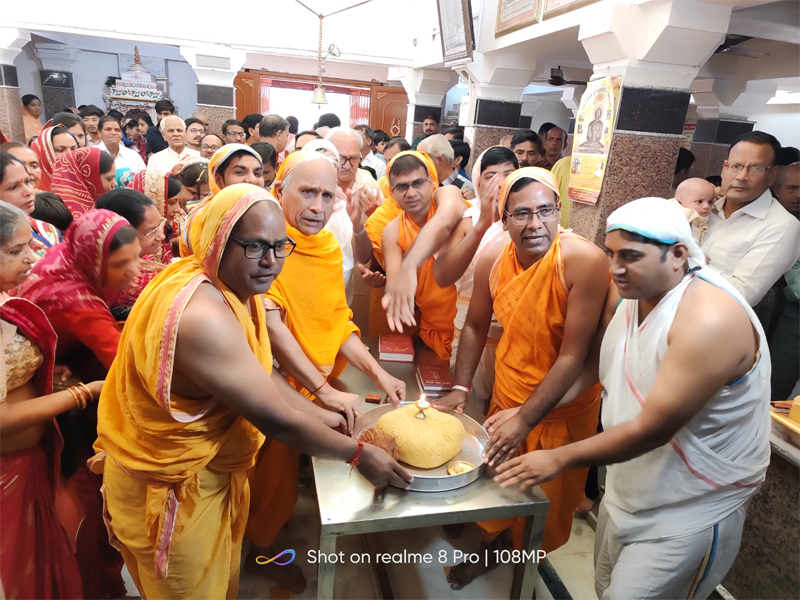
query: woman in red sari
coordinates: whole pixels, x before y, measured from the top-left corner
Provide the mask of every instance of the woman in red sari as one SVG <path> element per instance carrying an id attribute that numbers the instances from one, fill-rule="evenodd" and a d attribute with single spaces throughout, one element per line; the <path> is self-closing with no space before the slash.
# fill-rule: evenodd
<path id="1" fill-rule="evenodd" d="M 59 339 L 58 355 L 70 364 L 70 355 L 83 346 L 89 349 L 107 371 L 115 357 L 119 338 L 116 323 L 109 310 L 107 300 L 117 292 L 128 290 L 139 271 L 140 243 L 135 229 L 122 217 L 110 211 L 93 209 L 76 218 L 65 234 L 63 243 L 54 247 L 46 256 L 33 267 L 30 278 L 20 287 L 19 293 L 42 308 L 54 327 Z M 76 364 L 73 372 L 83 368 L 85 364 Z"/>
<path id="2" fill-rule="evenodd" d="M 31 145 L 31 149 L 38 155 L 41 174 L 38 189 L 42 191 L 51 191 L 51 183 L 54 165 L 58 157 L 68 152 L 78 149 L 79 145 L 74 136 L 63 125 L 51 126 L 52 121 L 48 122 Z"/>
<path id="3" fill-rule="evenodd" d="M 0 344 L 3 348 L 4 358 L 0 363 L 0 517 L 0 577 L 4 598 L 84 598 L 78 565 L 56 511 L 56 480 L 58 475 L 62 439 L 54 417 L 98 398 L 102 388 L 101 381 L 52 393 L 56 336 L 43 311 L 28 300 L 8 296 L 7 292 L 22 283 L 28 275 L 34 259 L 29 246 L 31 235 L 25 212 L 0 201 L 0 307 Z M 57 367 L 62 382 L 69 377 L 69 370 Z"/>
<path id="4" fill-rule="evenodd" d="M 136 231 L 125 219 L 109 211 L 93 209 L 77 218 L 67 230 L 63 243 L 54 247 L 32 268 L 30 277 L 18 288 L 19 294 L 40 307 L 50 321 L 58 337 L 57 358 L 65 363 L 84 381 L 102 378 L 115 358 L 120 332 L 106 302 L 117 292 L 126 290 L 138 274 L 140 247 Z M 88 470 L 85 461 L 93 455 L 91 446 L 96 438 L 96 409 L 89 411 L 71 412 L 58 419 L 65 438 L 61 472 L 65 478 L 66 500 L 80 524 L 79 528 L 64 522 L 71 536 L 75 536 L 77 547 L 76 553 L 86 598 L 108 598 L 124 595 L 125 589 L 121 576 L 122 558 L 109 544 L 103 521 L 99 479 Z"/>
<path id="5" fill-rule="evenodd" d="M 95 202 L 106 192 L 112 190 L 116 187 L 114 159 L 109 153 L 93 148 L 81 148 L 67 153 L 57 158 L 53 168 L 51 190 L 59 195 L 75 219 L 95 207 Z"/>
<path id="6" fill-rule="evenodd" d="M 166 268 L 165 264 L 152 259 L 161 249 L 165 239 L 166 218 L 161 216 L 153 200 L 141 192 L 127 188 L 118 188 L 104 195 L 97 203 L 97 208 L 109 210 L 123 217 L 136 229 L 141 248 L 140 252 L 141 260 L 139 274 L 127 290 L 118 292 L 109 299 L 108 303 L 116 320 L 121 321 L 126 320 L 128 311 L 122 310 L 123 307 L 130 308 L 150 281 Z"/>

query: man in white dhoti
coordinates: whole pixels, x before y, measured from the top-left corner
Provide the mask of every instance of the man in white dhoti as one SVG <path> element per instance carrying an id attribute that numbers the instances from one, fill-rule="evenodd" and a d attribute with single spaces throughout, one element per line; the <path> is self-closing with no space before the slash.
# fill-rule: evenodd
<path id="1" fill-rule="evenodd" d="M 533 452 L 500 465 L 496 479 L 506 487 L 522 483 L 524 489 L 553 478 L 566 469 L 608 464 L 606 492 L 601 505 L 595 543 L 595 586 L 599 598 L 706 598 L 727 573 L 738 552 L 747 505 L 764 479 L 770 456 L 768 411 L 770 363 L 764 332 L 748 303 L 720 273 L 705 265 L 705 258 L 678 206 L 661 199 L 645 198 L 623 206 L 608 217 L 606 245 L 616 290 L 610 290 L 609 315 L 613 312 L 603 338 L 599 358 L 599 378 L 606 392 L 602 412 L 603 434 L 553 450 Z"/>

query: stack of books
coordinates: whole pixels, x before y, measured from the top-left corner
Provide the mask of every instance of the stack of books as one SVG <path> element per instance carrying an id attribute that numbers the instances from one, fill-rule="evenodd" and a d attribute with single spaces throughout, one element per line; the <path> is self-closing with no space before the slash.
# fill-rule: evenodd
<path id="1" fill-rule="evenodd" d="M 454 383 L 447 364 L 443 362 L 439 364 L 426 364 L 418 365 L 416 373 L 416 377 L 421 392 L 425 394 L 427 398 L 439 398 L 450 392 Z"/>
<path id="2" fill-rule="evenodd" d="M 383 334 L 379 336 L 379 360 L 384 361 L 394 362 L 413 363 L 415 355 L 411 336 L 398 334 Z"/>

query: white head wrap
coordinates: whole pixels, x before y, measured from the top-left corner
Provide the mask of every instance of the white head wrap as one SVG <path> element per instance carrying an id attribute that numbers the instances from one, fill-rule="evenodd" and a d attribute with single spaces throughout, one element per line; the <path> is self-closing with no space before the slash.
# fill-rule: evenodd
<path id="1" fill-rule="evenodd" d="M 315 139 L 305 144 L 301 151 L 305 152 L 311 152 L 313 151 L 318 152 L 323 149 L 330 152 L 335 156 L 337 163 L 337 168 L 340 156 L 336 146 L 331 142 L 325 139 Z"/>
<path id="2" fill-rule="evenodd" d="M 664 198 L 647 197 L 630 202 L 617 209 L 608 217 L 606 233 L 616 230 L 623 230 L 638 234 L 664 244 L 672 245 L 676 243 L 683 243 L 689 249 L 689 269 L 706 266 L 705 255 L 693 237 L 690 224 L 677 204 L 670 202 Z"/>

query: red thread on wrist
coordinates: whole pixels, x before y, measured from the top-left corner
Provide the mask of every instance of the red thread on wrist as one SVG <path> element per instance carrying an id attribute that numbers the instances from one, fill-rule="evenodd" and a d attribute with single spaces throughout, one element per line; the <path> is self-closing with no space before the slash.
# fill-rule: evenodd
<path id="1" fill-rule="evenodd" d="M 350 472 L 352 473 L 353 468 L 355 468 L 359 463 L 359 459 L 364 447 L 364 444 L 359 438 L 358 443 L 358 447 L 352 459 L 346 463 L 351 465 L 351 469 Z"/>
<path id="2" fill-rule="evenodd" d="M 323 380 L 322 384 L 321 384 L 316 388 L 312 391 L 310 391 L 310 394 L 315 395 L 327 382 L 327 380 Z"/>

